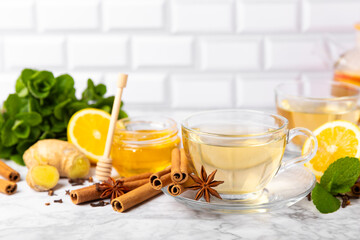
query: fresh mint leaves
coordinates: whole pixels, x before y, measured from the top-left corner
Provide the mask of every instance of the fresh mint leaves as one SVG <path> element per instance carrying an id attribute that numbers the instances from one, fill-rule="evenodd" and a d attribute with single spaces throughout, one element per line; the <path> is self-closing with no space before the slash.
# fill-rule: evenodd
<path id="1" fill-rule="evenodd" d="M 331 213 L 337 211 L 340 207 L 340 200 L 335 197 L 326 190 L 322 185 L 317 183 L 313 190 L 312 191 L 312 196 L 313 202 L 317 209 L 322 213 Z"/>
<path id="2" fill-rule="evenodd" d="M 75 95 L 74 80 L 70 75 L 66 74 L 55 77 L 50 71 L 40 71 L 32 69 L 24 69 L 15 84 L 15 93 L 9 95 L 3 105 L 3 109 L 0 115 L 0 157 L 12 160 L 19 164 L 24 164 L 22 157 L 25 150 L 37 141 L 46 138 L 53 138 L 66 140 L 67 136 L 67 124 L 73 114 L 79 110 L 86 108 L 96 108 L 104 110 L 110 113 L 113 106 L 114 96 L 105 97 L 106 90 L 106 86 L 102 84 L 95 85 L 91 79 L 88 80 L 87 87 L 82 94 L 82 99 L 77 99 Z M 127 117 L 127 113 L 120 109 L 119 118 Z"/>
<path id="3" fill-rule="evenodd" d="M 329 192 L 332 194 L 343 193 L 349 192 L 354 184 L 358 178 L 360 174 L 360 162 L 358 158 L 345 157 L 338 160 L 329 165 L 329 166 L 321 178 L 320 184 Z"/>
<path id="4" fill-rule="evenodd" d="M 317 209 L 322 213 L 330 213 L 334 212 L 339 209 L 340 205 L 340 201 L 335 197 L 338 194 L 349 192 L 356 181 L 360 175 L 360 162 L 358 158 L 348 157 L 344 157 L 346 158 L 341 158 L 330 164 L 326 171 L 324 173 L 320 181 L 320 183 L 316 183 L 316 185 L 312 192 L 312 196 L 313 202 Z"/>

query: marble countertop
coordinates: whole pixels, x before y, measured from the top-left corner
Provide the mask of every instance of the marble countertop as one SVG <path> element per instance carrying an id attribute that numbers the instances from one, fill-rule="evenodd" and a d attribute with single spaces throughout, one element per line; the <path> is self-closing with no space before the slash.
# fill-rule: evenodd
<path id="1" fill-rule="evenodd" d="M 305 199 L 288 208 L 268 213 L 262 213 L 246 215 L 219 215 L 195 211 L 177 202 L 172 198 L 162 194 L 139 206 L 125 213 L 115 212 L 110 206 L 93 208 L 88 205 L 77 206 L 72 203 L 69 196 L 65 196 L 65 190 L 80 188 L 70 186 L 66 179 L 61 179 L 55 191 L 56 196 L 48 196 L 46 192 L 42 193 L 35 192 L 29 188 L 24 180 L 26 175 L 27 169 L 9 161 L 9 165 L 20 172 L 22 179 L 18 184 L 18 192 L 11 196 L 0 194 L 0 240 L 15 239 L 39 240 L 44 239 L 123 239 L 220 239 L 224 240 L 233 239 L 359 239 L 360 231 L 360 200 L 353 200 L 351 205 L 332 214 L 325 215 L 319 213 L 312 203 Z M 184 111 L 166 112 L 156 111 L 156 114 L 168 115 L 178 121 L 192 113 Z M 139 112 L 132 111 L 130 116 L 154 114 L 155 111 Z M 60 198 L 64 200 L 62 204 L 52 202 Z M 50 202 L 51 206 L 45 206 L 46 202 Z"/>
<path id="2" fill-rule="evenodd" d="M 272 239 L 358 239 L 360 232 L 359 218 L 360 214 L 360 200 L 353 200 L 353 204 L 332 214 L 324 215 L 319 213 L 310 201 L 304 199 L 291 207 L 273 212 L 245 215 L 221 215 L 199 212 L 188 208 L 163 194 L 125 213 L 114 212 L 111 206 L 93 208 L 88 205 L 77 206 L 72 203 L 69 197 L 65 195 L 65 190 L 79 188 L 70 186 L 65 179 L 61 179 L 59 184 L 55 191 L 56 196 L 48 196 L 46 192 L 41 193 L 35 192 L 29 188 L 24 180 L 27 169 L 8 161 L 9 165 L 21 173 L 22 179 L 18 184 L 18 192 L 11 196 L 0 194 L 0 239 L 25 239 L 29 240 L 50 239 L 147 239 Z M 62 204 L 52 202 L 60 198 L 64 200 Z M 47 202 L 52 204 L 46 207 Z"/>

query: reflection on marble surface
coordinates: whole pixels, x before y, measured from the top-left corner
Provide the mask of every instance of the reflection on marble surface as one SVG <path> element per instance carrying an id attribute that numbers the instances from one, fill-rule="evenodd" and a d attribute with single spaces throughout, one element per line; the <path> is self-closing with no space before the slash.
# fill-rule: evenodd
<path id="1" fill-rule="evenodd" d="M 48 196 L 46 192 L 42 193 L 35 192 L 29 188 L 24 180 L 18 183 L 18 192 L 12 196 L 0 195 L 0 239 L 63 239 L 67 238 L 74 239 L 187 239 L 319 239 L 339 238 L 344 239 L 358 239 L 360 231 L 359 223 L 360 209 L 360 201 L 356 200 L 348 207 L 332 214 L 324 215 L 318 213 L 314 206 L 305 199 L 289 208 L 269 213 L 246 215 L 220 215 L 210 214 L 194 211 L 178 203 L 172 198 L 162 195 L 148 202 L 125 213 L 118 213 L 112 210 L 111 206 L 93 208 L 88 205 L 78 206 L 72 204 L 69 196 L 65 196 L 65 189 L 75 189 L 80 187 L 72 187 L 68 184 L 66 179 L 61 179 L 61 185 L 55 191 L 56 196 Z M 21 173 L 23 180 L 25 176 L 26 168 L 7 162 Z M 52 200 L 63 198 L 64 204 L 55 203 Z M 45 206 L 45 202 L 50 202 L 51 206 Z"/>

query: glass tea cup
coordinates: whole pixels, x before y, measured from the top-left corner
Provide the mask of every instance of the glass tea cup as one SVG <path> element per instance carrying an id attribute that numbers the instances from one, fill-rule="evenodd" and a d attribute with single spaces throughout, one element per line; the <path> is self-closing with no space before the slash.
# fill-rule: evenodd
<path id="1" fill-rule="evenodd" d="M 327 122 L 335 120 L 346 120 L 357 124 L 360 116 L 360 110 L 358 106 L 358 102 L 360 98 L 360 89 L 353 85 L 345 83 L 333 82 L 326 82 L 320 81 L 318 82 L 302 82 L 284 83 L 279 85 L 275 88 L 276 104 L 278 114 L 288 119 L 289 123 L 289 128 L 302 127 L 309 129 L 312 131 Z M 299 146 L 304 142 L 304 138 L 296 138 L 294 141 L 295 145 Z"/>
<path id="2" fill-rule="evenodd" d="M 288 121 L 283 117 L 273 114 L 258 111 L 244 110 L 219 110 L 196 113 L 182 121 L 182 133 L 184 149 L 187 155 L 191 161 L 196 172 L 199 174 L 202 165 L 208 174 L 217 169 L 215 179 L 221 181 L 225 182 L 215 188 L 224 199 L 249 200 L 253 200 L 260 196 L 263 190 L 276 174 L 279 170 L 284 171 L 288 168 L 296 164 L 302 164 L 308 161 L 315 155 L 317 148 L 317 140 L 309 129 L 302 128 L 288 129 Z M 282 161 L 283 156 L 286 145 L 294 136 L 303 135 L 310 139 L 312 145 L 305 154 L 290 160 Z"/>

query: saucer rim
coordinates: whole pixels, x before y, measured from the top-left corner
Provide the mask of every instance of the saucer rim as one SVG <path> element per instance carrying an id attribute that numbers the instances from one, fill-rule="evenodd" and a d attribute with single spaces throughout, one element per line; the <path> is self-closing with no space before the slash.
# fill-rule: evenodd
<path id="1" fill-rule="evenodd" d="M 316 178 L 314 174 L 310 170 L 304 166 L 299 165 L 295 165 L 288 169 L 294 168 L 298 168 L 304 171 L 306 171 L 312 175 L 312 182 L 310 187 L 298 194 L 289 198 L 284 199 L 280 200 L 276 200 L 272 202 L 256 204 L 246 204 L 242 203 L 236 204 L 230 204 L 232 205 L 221 203 L 209 203 L 202 201 L 197 201 L 180 195 L 178 196 L 173 196 L 169 194 L 166 187 L 161 189 L 165 195 L 169 196 L 173 198 L 177 201 L 183 204 L 187 205 L 188 203 L 191 207 L 196 206 L 201 208 L 197 210 L 211 209 L 222 210 L 220 209 L 229 210 L 245 210 L 268 209 L 266 210 L 276 209 L 276 206 L 279 205 L 288 207 L 296 203 L 301 200 L 309 194 L 315 186 L 316 182 Z M 230 199 L 225 201 L 231 201 Z M 287 203 L 291 203 L 290 205 Z M 310 179 L 309 182 L 310 184 Z"/>

